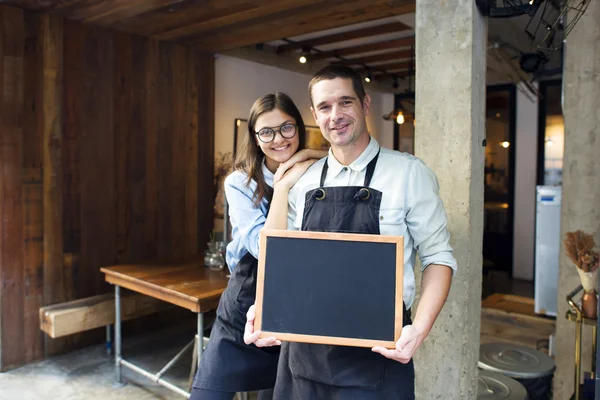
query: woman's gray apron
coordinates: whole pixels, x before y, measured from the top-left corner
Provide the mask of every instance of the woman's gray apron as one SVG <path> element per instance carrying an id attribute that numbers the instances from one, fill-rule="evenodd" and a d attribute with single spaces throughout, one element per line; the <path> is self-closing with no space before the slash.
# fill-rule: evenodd
<path id="1" fill-rule="evenodd" d="M 246 314 L 250 306 L 254 304 L 256 293 L 256 282 L 258 261 L 248 252 L 240 261 L 233 271 L 229 283 L 220 300 L 216 317 L 207 346 L 202 356 L 201 364 L 194 381 L 194 387 L 211 390 L 233 392 L 242 392 L 273 388 L 275 384 L 280 347 L 257 348 L 253 345 L 246 345 L 243 340 L 244 329 L 246 321 Z"/>

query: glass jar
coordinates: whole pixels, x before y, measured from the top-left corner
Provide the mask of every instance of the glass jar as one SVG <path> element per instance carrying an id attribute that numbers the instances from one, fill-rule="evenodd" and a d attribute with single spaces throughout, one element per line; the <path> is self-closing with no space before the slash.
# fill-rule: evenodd
<path id="1" fill-rule="evenodd" d="M 222 270 L 225 265 L 225 261 L 224 256 L 220 248 L 219 242 L 214 242 L 210 241 L 212 242 L 207 242 L 207 248 L 204 254 L 204 262 L 205 266 L 213 270 Z"/>

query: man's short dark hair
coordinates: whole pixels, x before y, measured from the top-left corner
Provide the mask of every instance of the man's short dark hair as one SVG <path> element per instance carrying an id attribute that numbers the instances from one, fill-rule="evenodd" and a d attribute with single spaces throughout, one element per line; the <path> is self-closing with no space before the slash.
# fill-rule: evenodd
<path id="1" fill-rule="evenodd" d="M 309 83 L 309 94 L 311 105 L 313 105 L 312 96 L 312 88 L 317 83 L 324 80 L 331 80 L 338 78 L 351 79 L 353 88 L 361 103 L 362 104 L 366 94 L 364 88 L 360 75 L 353 69 L 347 66 L 336 64 L 331 64 L 324 67 L 314 74 L 313 77 Z"/>

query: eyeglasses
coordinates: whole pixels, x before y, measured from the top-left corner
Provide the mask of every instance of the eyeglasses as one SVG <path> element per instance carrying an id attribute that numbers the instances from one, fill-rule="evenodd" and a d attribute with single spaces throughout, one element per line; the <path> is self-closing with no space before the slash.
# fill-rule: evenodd
<path id="1" fill-rule="evenodd" d="M 255 133 L 261 142 L 266 143 L 272 142 L 275 138 L 277 132 L 280 133 L 283 138 L 287 139 L 291 139 L 296 135 L 297 129 L 297 125 L 290 123 L 285 123 L 277 128 L 264 128 Z"/>

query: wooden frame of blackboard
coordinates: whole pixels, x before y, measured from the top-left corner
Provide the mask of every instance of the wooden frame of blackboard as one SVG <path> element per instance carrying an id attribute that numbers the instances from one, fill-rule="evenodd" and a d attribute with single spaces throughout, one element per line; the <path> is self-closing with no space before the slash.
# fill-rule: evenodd
<path id="1" fill-rule="evenodd" d="M 363 347 L 381 346 L 387 348 L 395 348 L 396 342 L 400 337 L 403 324 L 403 292 L 404 238 L 400 236 L 383 236 L 379 235 L 324 232 L 265 229 L 261 231 L 255 307 L 256 311 L 254 326 L 255 332 L 262 329 L 265 270 L 265 265 L 267 257 L 267 241 L 268 237 L 346 241 L 388 243 L 395 244 L 395 293 L 394 340 L 387 341 L 382 340 L 313 335 L 266 331 L 261 332 L 260 338 L 272 337 L 284 341 Z"/>

